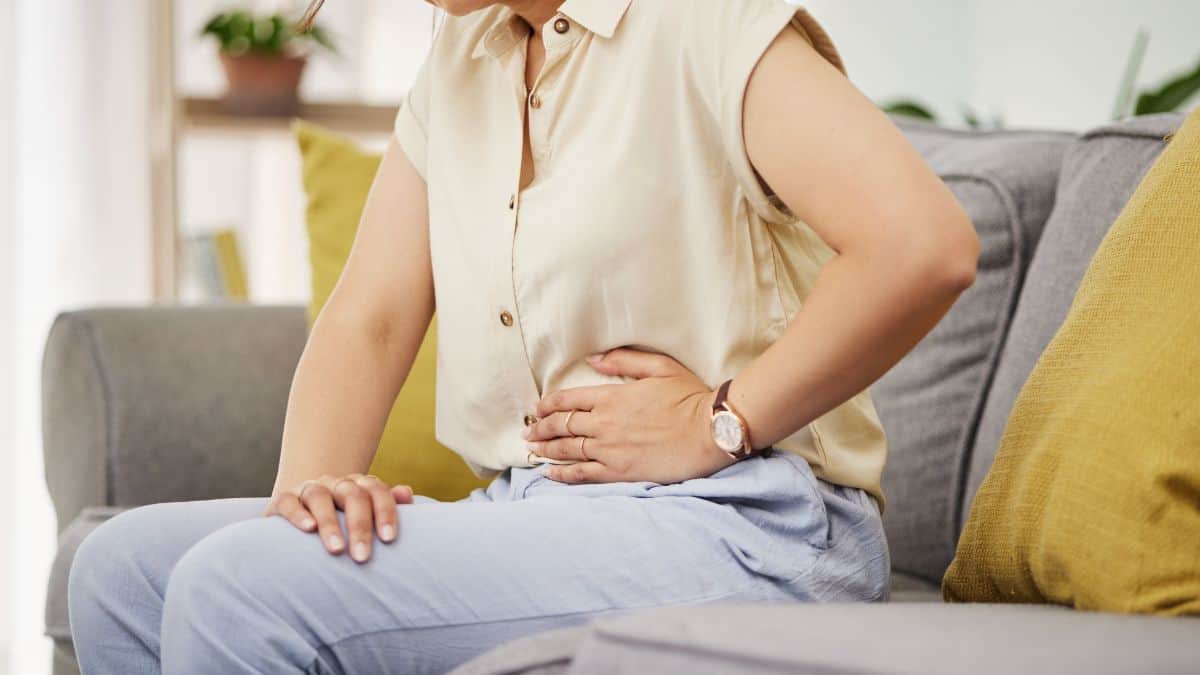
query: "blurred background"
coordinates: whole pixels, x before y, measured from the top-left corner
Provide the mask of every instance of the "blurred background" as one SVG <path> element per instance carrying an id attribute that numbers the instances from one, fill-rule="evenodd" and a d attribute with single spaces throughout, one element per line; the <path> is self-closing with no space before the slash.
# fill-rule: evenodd
<path id="1" fill-rule="evenodd" d="M 42 636 L 42 603 L 55 541 L 55 524 L 42 473 L 39 386 L 40 359 L 48 328 L 58 312 L 90 306 L 240 300 L 301 305 L 309 300 L 309 272 L 298 152 L 288 124 L 292 112 L 347 134 L 369 148 L 383 147 L 397 105 L 424 58 L 436 25 L 433 11 L 421 0 L 328 0 L 320 20 L 335 52 L 312 44 L 295 110 L 267 110 L 279 101 L 225 100 L 227 78 L 245 76 L 218 58 L 218 43 L 233 39 L 230 27 L 210 23 L 221 10 L 297 11 L 296 4 L 254 0 L 0 0 L 0 513 L 0 672 L 40 675 L 49 671 L 49 640 Z M 805 3 L 842 48 L 853 81 L 882 106 L 957 126 L 1083 130 L 1141 110 L 1194 107 L 1200 82 L 1200 4 L 1194 0 L 811 0 Z"/>

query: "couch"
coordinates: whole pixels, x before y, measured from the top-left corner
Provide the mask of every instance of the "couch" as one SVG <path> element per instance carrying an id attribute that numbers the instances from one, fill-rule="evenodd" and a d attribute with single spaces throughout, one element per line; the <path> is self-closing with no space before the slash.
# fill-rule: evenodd
<path id="1" fill-rule="evenodd" d="M 890 602 L 869 605 L 710 605 L 642 611 L 518 640 L 462 665 L 457 675 L 635 673 L 1114 673 L 1200 672 L 1200 620 L 1086 613 L 1050 606 L 943 604 L 938 588 L 976 490 L 987 472 L 1018 391 L 1062 321 L 1093 252 L 1183 116 L 1163 115 L 1128 120 L 1080 135 L 1037 131 L 962 132 L 898 119 L 897 123 L 968 209 L 983 244 L 977 281 L 932 333 L 872 389 L 892 447 L 884 484 L 888 499 L 885 518 L 892 555 L 893 581 Z M 55 675 L 76 672 L 67 617 L 66 580 L 74 552 L 87 533 L 118 511 L 147 503 L 268 494 L 272 487 L 290 378 L 306 337 L 304 308 L 233 306 L 89 309 L 60 316 L 49 334 L 44 363 L 44 443 L 46 478 L 58 517 L 59 549 L 51 571 L 45 618 L 47 635 L 54 639 Z"/>

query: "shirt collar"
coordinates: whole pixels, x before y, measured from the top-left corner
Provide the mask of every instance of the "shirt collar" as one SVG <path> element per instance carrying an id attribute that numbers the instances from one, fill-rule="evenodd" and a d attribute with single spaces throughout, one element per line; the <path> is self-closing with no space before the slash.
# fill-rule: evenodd
<path id="1" fill-rule="evenodd" d="M 612 37 L 633 0 L 565 0 L 558 13 L 567 17 L 585 29 L 606 39 Z M 495 21 L 477 43 L 471 57 L 478 58 L 486 54 L 499 57 L 515 46 L 527 33 L 524 22 L 506 7 L 499 12 Z"/>

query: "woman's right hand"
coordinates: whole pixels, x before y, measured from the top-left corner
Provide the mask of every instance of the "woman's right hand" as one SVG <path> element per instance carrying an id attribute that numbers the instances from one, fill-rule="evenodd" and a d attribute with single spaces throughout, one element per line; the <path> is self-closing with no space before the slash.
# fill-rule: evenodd
<path id="1" fill-rule="evenodd" d="M 271 498 L 263 516 L 280 515 L 304 532 L 318 532 L 325 547 L 331 554 L 338 555 L 347 549 L 346 542 L 348 538 L 350 555 L 357 562 L 365 562 L 370 556 L 374 530 L 384 543 L 393 541 L 397 533 L 397 504 L 410 504 L 414 501 L 412 489 L 406 485 L 389 486 L 376 476 L 356 473 L 340 477 L 326 475 L 316 479 L 304 481 L 292 489 L 280 493 Z M 344 510 L 347 533 L 343 532 L 336 514 L 337 510 Z"/>

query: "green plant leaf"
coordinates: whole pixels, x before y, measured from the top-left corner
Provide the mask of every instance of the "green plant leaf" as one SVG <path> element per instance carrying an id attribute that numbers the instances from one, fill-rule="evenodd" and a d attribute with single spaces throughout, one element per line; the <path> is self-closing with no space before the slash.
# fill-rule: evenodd
<path id="1" fill-rule="evenodd" d="M 1200 91 L 1200 63 L 1193 70 L 1173 78 L 1157 90 L 1146 91 L 1138 99 L 1135 109 L 1135 115 L 1144 115 L 1176 111 Z"/>
<path id="2" fill-rule="evenodd" d="M 327 31 L 321 26 L 314 25 L 307 35 L 311 37 L 315 42 L 329 51 L 334 53 L 338 53 L 338 48 Z"/>
<path id="3" fill-rule="evenodd" d="M 257 15 L 244 10 L 236 10 L 217 13 L 200 30 L 200 36 L 215 38 L 223 52 L 236 56 L 252 52 L 267 56 L 277 56 L 289 53 L 292 46 L 299 42 L 309 42 L 336 54 L 336 46 L 327 31 L 320 25 L 314 26 L 309 32 L 298 33 L 293 28 L 294 23 L 282 14 Z"/>
<path id="4" fill-rule="evenodd" d="M 918 102 L 911 100 L 901 100 L 885 104 L 881 106 L 882 110 L 888 114 L 911 117 L 926 120 L 932 122 L 936 122 L 938 117 L 926 106 Z"/>

